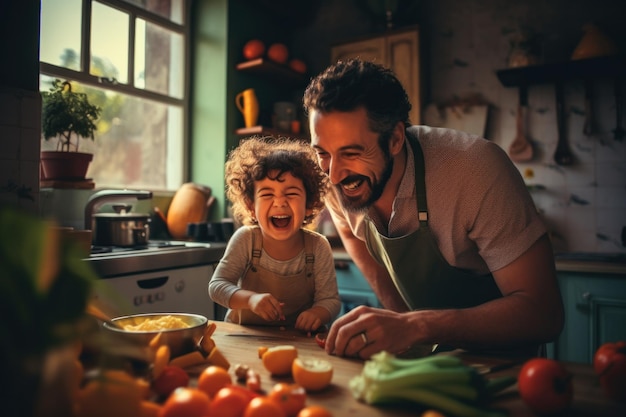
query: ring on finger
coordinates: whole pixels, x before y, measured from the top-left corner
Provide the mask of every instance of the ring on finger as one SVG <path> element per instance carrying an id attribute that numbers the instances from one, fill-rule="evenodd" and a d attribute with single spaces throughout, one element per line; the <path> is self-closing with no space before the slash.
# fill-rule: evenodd
<path id="1" fill-rule="evenodd" d="M 360 336 L 362 340 L 364 343 L 364 345 L 368 345 L 369 343 L 367 336 L 365 331 L 364 331 L 360 333 Z"/>

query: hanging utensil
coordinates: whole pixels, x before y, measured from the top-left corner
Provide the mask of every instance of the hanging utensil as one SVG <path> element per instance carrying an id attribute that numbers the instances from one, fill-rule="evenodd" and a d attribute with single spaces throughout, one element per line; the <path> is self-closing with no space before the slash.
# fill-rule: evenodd
<path id="1" fill-rule="evenodd" d="M 583 129 L 583 133 L 588 136 L 592 135 L 595 130 L 595 122 L 592 107 L 592 84 L 590 79 L 585 79 L 584 83 L 585 95 L 585 117 Z"/>
<path id="2" fill-rule="evenodd" d="M 554 155 L 554 159 L 557 164 L 563 166 L 572 164 L 573 160 L 573 157 L 570 151 L 565 130 L 565 120 L 563 98 L 563 85 L 561 82 L 557 82 L 555 86 L 556 90 L 556 112 L 557 122 L 558 140 L 556 150 Z"/>
<path id="3" fill-rule="evenodd" d="M 516 135 L 509 148 L 509 155 L 512 160 L 516 162 L 521 162 L 530 161 L 533 157 L 533 148 L 532 144 L 525 135 L 526 127 L 526 121 L 528 105 L 527 92 L 527 86 L 524 85 L 519 87 L 519 101 L 516 120 Z"/>
<path id="4" fill-rule="evenodd" d="M 615 140 L 621 141 L 625 138 L 626 131 L 622 125 L 622 104 L 623 106 L 622 98 L 622 94 L 621 85 L 619 77 L 616 77 L 614 83 L 615 104 L 616 110 L 616 127 L 613 131 Z"/>

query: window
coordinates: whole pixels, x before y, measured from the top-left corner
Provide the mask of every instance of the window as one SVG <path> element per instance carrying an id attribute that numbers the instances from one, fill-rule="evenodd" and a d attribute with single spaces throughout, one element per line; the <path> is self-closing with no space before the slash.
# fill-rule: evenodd
<path id="1" fill-rule="evenodd" d="M 103 108 L 94 141 L 81 139 L 78 150 L 95 154 L 87 175 L 100 187 L 175 190 L 183 183 L 186 163 L 189 49 L 189 2 L 183 0 L 41 0 L 40 89 L 47 92 L 55 78 L 71 81 L 73 90 L 87 93 L 91 103 Z M 42 142 L 42 150 L 55 150 L 56 142 L 52 139 Z"/>

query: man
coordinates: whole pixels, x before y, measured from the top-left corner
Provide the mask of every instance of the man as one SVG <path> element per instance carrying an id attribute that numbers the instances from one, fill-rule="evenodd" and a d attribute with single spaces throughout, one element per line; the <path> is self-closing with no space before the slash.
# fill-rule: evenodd
<path id="1" fill-rule="evenodd" d="M 487 140 L 458 131 L 410 125 L 408 115 L 411 106 L 404 89 L 392 72 L 378 65 L 357 60 L 333 64 L 310 82 L 302 99 L 309 119 L 312 145 L 317 153 L 319 164 L 329 177 L 332 186 L 326 204 L 347 252 L 368 280 L 385 309 L 358 307 L 336 320 L 328 333 L 325 350 L 333 355 L 368 357 L 382 350 L 398 354 L 415 345 L 434 345 L 483 350 L 520 350 L 528 354 L 536 354 L 538 346 L 557 337 L 563 327 L 563 306 L 556 278 L 552 249 L 546 230 L 519 173 L 501 148 Z"/>

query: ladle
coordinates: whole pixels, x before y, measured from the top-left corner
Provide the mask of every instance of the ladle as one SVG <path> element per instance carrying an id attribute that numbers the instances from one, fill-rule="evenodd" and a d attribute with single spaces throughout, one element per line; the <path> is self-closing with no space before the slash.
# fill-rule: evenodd
<path id="1" fill-rule="evenodd" d="M 111 317 L 105 313 L 98 307 L 90 303 L 87 305 L 86 312 L 90 315 L 106 323 L 110 326 L 118 329 L 122 329 L 124 328 L 110 318 Z"/>
<path id="2" fill-rule="evenodd" d="M 533 147 L 531 142 L 527 138 L 525 134 L 525 130 L 526 115 L 528 106 L 527 97 L 527 86 L 520 86 L 519 91 L 519 103 L 517 111 L 516 128 L 516 135 L 509 148 L 509 155 L 512 160 L 516 162 L 522 162 L 531 160 L 533 157 Z"/>

